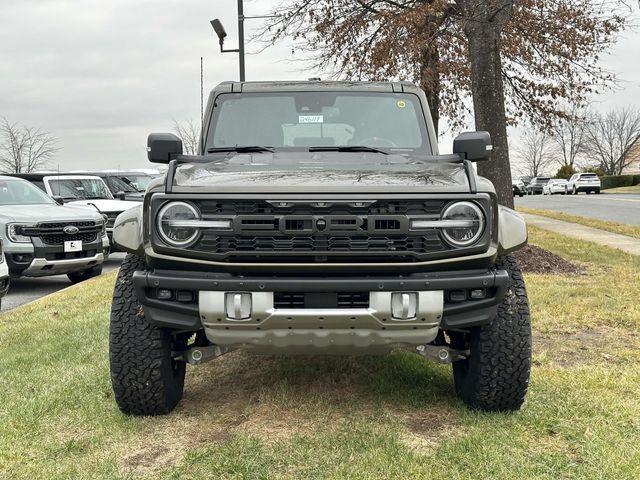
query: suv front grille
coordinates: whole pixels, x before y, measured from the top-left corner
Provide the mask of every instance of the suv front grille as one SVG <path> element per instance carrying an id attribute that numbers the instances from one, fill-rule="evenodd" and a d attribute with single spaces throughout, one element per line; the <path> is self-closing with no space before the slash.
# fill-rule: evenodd
<path id="1" fill-rule="evenodd" d="M 95 241 L 102 227 L 94 222 L 90 221 L 88 222 L 62 222 L 52 223 L 54 222 L 40 223 L 33 227 L 25 227 L 21 230 L 23 234 L 30 237 L 39 237 L 44 244 L 51 245 L 62 245 L 66 241 L 82 241 L 85 243 L 90 243 Z M 63 231 L 66 226 L 74 226 L 80 229 L 78 233 L 69 235 Z"/>
<path id="2" fill-rule="evenodd" d="M 367 200 L 304 200 L 294 199 L 256 200 L 225 198 L 215 199 L 196 197 L 187 198 L 200 212 L 203 220 L 224 220 L 232 222 L 229 229 L 221 230 L 204 228 L 194 243 L 185 249 L 174 249 L 163 243 L 154 228 L 154 245 L 159 251 L 180 256 L 187 256 L 221 262 L 266 264 L 275 263 L 409 263 L 486 250 L 491 237 L 490 200 L 488 196 L 475 196 L 451 195 L 441 199 L 422 199 L 418 198 Z M 434 228 L 417 231 L 410 228 L 412 219 L 439 220 L 443 211 L 452 202 L 471 198 L 483 206 L 488 226 L 476 245 L 464 249 L 451 247 L 442 237 L 440 230 Z M 154 196 L 152 212 L 153 218 L 165 202 L 174 196 Z"/>

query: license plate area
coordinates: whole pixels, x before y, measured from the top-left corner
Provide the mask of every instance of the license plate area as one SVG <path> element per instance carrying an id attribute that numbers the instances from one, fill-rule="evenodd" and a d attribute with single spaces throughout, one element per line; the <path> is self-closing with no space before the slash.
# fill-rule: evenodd
<path id="1" fill-rule="evenodd" d="M 65 241 L 64 244 L 64 252 L 67 253 L 78 252 L 82 251 L 83 243 L 81 240 L 76 240 L 74 241 Z"/>

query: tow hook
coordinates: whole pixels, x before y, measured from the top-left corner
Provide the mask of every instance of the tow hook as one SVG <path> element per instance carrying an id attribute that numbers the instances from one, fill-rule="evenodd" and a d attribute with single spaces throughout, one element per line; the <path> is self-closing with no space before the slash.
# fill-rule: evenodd
<path id="1" fill-rule="evenodd" d="M 228 348 L 215 345 L 209 345 L 211 346 L 195 347 L 185 351 L 176 358 L 187 362 L 192 365 L 198 365 L 212 360 L 228 352 Z"/>
<path id="2" fill-rule="evenodd" d="M 438 363 L 449 364 L 456 361 L 467 359 L 470 354 L 470 350 L 456 350 L 445 346 L 429 345 L 419 345 L 416 349 L 417 354 Z"/>

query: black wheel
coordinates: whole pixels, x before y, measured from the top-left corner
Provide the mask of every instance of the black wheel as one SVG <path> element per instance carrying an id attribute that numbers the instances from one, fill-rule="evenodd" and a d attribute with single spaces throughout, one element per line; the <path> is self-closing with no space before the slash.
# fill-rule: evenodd
<path id="1" fill-rule="evenodd" d="M 95 266 L 83 271 L 70 273 L 66 275 L 72 283 L 79 283 L 98 276 L 101 275 L 103 267 L 102 264 Z"/>
<path id="2" fill-rule="evenodd" d="M 573 195 L 577 195 L 578 193 L 576 188 L 574 185 L 573 190 Z"/>
<path id="3" fill-rule="evenodd" d="M 600 194 L 601 193 L 600 189 L 599 189 L 595 190 L 596 195 L 597 194 Z"/>
<path id="4" fill-rule="evenodd" d="M 513 256 L 507 255 L 498 259 L 496 267 L 509 271 L 511 281 L 504 300 L 499 306 L 497 314 L 492 323 L 474 328 L 467 334 L 450 334 L 453 348 L 470 349 L 470 357 L 453 363 L 453 373 L 456 393 L 469 408 L 485 411 L 514 411 L 520 409 L 524 401 L 529 382 L 531 357 L 531 331 L 529 306 L 524 280 Z"/>
<path id="5" fill-rule="evenodd" d="M 132 280 L 133 272 L 146 269 L 142 257 L 128 254 L 123 261 L 115 286 L 110 319 L 109 354 L 112 385 L 116 402 L 123 413 L 135 415 L 158 415 L 170 413 L 182 398 L 186 366 L 185 362 L 176 360 L 172 357 L 172 351 L 184 348 L 184 344 L 174 338 L 168 330 L 154 326 L 145 319 L 144 311 L 138 301 Z"/>

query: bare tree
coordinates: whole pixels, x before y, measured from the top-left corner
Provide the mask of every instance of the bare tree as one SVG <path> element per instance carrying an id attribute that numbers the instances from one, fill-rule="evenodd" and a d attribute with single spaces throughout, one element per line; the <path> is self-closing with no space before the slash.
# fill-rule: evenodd
<path id="1" fill-rule="evenodd" d="M 597 161 L 597 165 L 608 175 L 620 175 L 623 171 L 633 160 L 629 153 L 630 148 L 640 137 L 640 108 L 624 108 L 619 110 L 611 110 L 605 114 L 593 113 L 586 125 L 586 147 L 589 154 Z"/>
<path id="2" fill-rule="evenodd" d="M 553 151 L 553 142 L 549 134 L 543 131 L 538 130 L 532 127 L 528 127 L 519 139 L 519 143 L 514 150 L 519 168 L 523 175 L 534 177 L 541 175 L 553 160 L 554 156 Z"/>
<path id="3" fill-rule="evenodd" d="M 558 118 L 553 124 L 551 129 L 553 142 L 555 143 L 558 154 L 555 158 L 556 163 L 561 167 L 569 167 L 574 171 L 576 163 L 585 150 L 586 112 L 580 109 L 574 105 L 574 106 L 567 110 L 567 116 L 562 118 Z"/>
<path id="4" fill-rule="evenodd" d="M 57 145 L 58 139 L 47 132 L 42 131 L 38 128 L 30 127 L 17 123 L 12 123 L 3 117 L 0 122 L 0 169 L 7 173 L 29 173 L 46 166 L 49 160 L 51 160 L 60 149 Z"/>
<path id="5" fill-rule="evenodd" d="M 200 128 L 195 124 L 193 120 L 188 120 L 181 122 L 174 120 L 173 123 L 173 131 L 182 141 L 185 154 L 192 155 L 196 155 L 199 148 L 200 132 Z"/>

